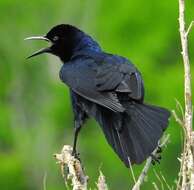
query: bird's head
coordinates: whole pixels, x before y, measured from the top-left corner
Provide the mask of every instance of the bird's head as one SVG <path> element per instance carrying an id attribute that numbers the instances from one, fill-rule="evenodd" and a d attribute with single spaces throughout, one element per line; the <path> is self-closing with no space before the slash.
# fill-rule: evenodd
<path id="1" fill-rule="evenodd" d="M 80 43 L 85 43 L 83 42 L 82 42 L 84 37 L 86 37 L 91 38 L 88 36 L 83 32 L 77 28 L 73 26 L 65 24 L 61 24 L 54 27 L 45 35 L 43 36 L 35 36 L 26 38 L 25 40 L 44 40 L 52 44 L 50 45 L 52 46 L 45 48 L 41 49 L 37 51 L 30 56 L 27 58 L 29 58 L 45 53 L 49 53 L 53 54 L 57 56 L 62 60 L 64 61 L 64 62 L 69 60 L 73 54 L 75 50 L 80 49 L 78 48 L 84 45 L 82 44 L 81 46 Z"/>

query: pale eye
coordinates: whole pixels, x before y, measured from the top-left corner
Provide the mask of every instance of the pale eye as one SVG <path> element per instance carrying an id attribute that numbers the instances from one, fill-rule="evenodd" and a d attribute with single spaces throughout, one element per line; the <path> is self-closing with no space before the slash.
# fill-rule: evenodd
<path id="1" fill-rule="evenodd" d="M 54 36 L 53 39 L 53 41 L 56 41 L 60 38 L 58 36 Z"/>

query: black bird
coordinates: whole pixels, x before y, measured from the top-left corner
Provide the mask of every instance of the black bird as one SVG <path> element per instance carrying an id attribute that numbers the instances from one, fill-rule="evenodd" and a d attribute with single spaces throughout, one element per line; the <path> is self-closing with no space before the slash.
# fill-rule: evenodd
<path id="1" fill-rule="evenodd" d="M 76 155 L 76 141 L 80 130 L 87 118 L 92 117 L 99 123 L 109 144 L 128 168 L 132 163 L 140 164 L 151 155 L 152 151 L 157 147 L 158 142 L 167 126 L 170 112 L 166 109 L 156 106 L 149 105 L 144 103 L 144 88 L 142 76 L 135 66 L 129 60 L 124 57 L 104 52 L 96 41 L 88 35 L 76 27 L 66 24 L 62 24 L 54 27 L 44 36 L 25 38 L 28 40 L 46 40 L 52 44 L 50 47 L 39 50 L 29 57 L 33 57 L 45 53 L 50 53 L 59 57 L 63 64 L 59 74 L 60 78 L 70 89 L 72 105 L 75 118 L 75 134 L 74 139 L 73 154 Z"/>

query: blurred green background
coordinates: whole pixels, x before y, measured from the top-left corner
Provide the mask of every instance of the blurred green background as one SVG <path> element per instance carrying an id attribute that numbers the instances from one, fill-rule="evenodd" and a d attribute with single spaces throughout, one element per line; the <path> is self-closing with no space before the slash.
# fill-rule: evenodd
<path id="1" fill-rule="evenodd" d="M 43 179 L 46 175 L 46 184 L 47 190 L 60 190 L 65 189 L 64 182 L 61 176 L 59 167 L 53 157 L 53 153 L 59 152 L 64 144 L 72 144 L 73 136 L 73 118 L 68 89 L 59 79 L 58 74 L 61 64 L 57 57 L 50 55 L 45 55 L 29 60 L 25 59 L 30 53 L 48 44 L 41 42 L 28 42 L 22 40 L 27 36 L 45 34 L 52 26 L 62 23 L 74 24 L 93 36 L 101 45 L 105 51 L 122 55 L 130 59 L 141 70 L 145 83 L 146 93 L 145 98 L 146 102 L 163 106 L 171 110 L 176 108 L 175 97 L 183 104 L 183 67 L 180 52 L 180 43 L 178 29 L 178 0 L 168 0 L 158 1 L 152 0 L 146 1 L 138 0 L 134 1 L 130 0 L 60 0 L 56 1 L 40 0 L 0 0 L 0 110 L 0 190 L 30 190 L 43 189 Z M 100 167 L 103 172 L 111 190 L 129 189 L 133 184 L 130 172 L 116 156 L 106 142 L 100 128 L 94 121 L 90 119 L 81 132 L 79 140 L 79 149 L 84 166 L 89 179 L 90 187 L 94 190 Z M 160 188 L 160 183 L 154 173 L 153 169 L 163 174 L 170 185 L 174 185 L 179 169 L 179 163 L 177 159 L 180 155 L 181 147 L 181 130 L 172 117 L 167 131 L 171 136 L 171 142 L 163 152 L 161 164 L 153 167 L 149 172 L 147 180 L 141 189 L 153 189 L 153 182 L 157 183 Z M 194 18 L 194 4 L 191 0 L 187 4 L 186 18 L 188 23 Z M 194 31 L 192 31 L 189 38 L 190 42 L 190 48 L 191 62 L 194 63 Z M 143 165 L 133 167 L 136 175 L 138 175 Z"/>

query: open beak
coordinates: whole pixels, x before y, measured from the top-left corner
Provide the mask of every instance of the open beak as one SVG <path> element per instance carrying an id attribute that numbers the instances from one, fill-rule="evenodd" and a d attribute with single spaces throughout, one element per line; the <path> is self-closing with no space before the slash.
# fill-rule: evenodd
<path id="1" fill-rule="evenodd" d="M 45 48 L 43 48 L 33 53 L 33 54 L 26 58 L 28 59 L 35 56 L 45 53 L 50 53 L 51 52 L 51 48 L 49 47 Z M 49 42 L 51 42 L 49 39 L 43 36 L 32 36 L 34 37 L 30 37 L 23 39 L 26 40 L 43 40 Z"/>

